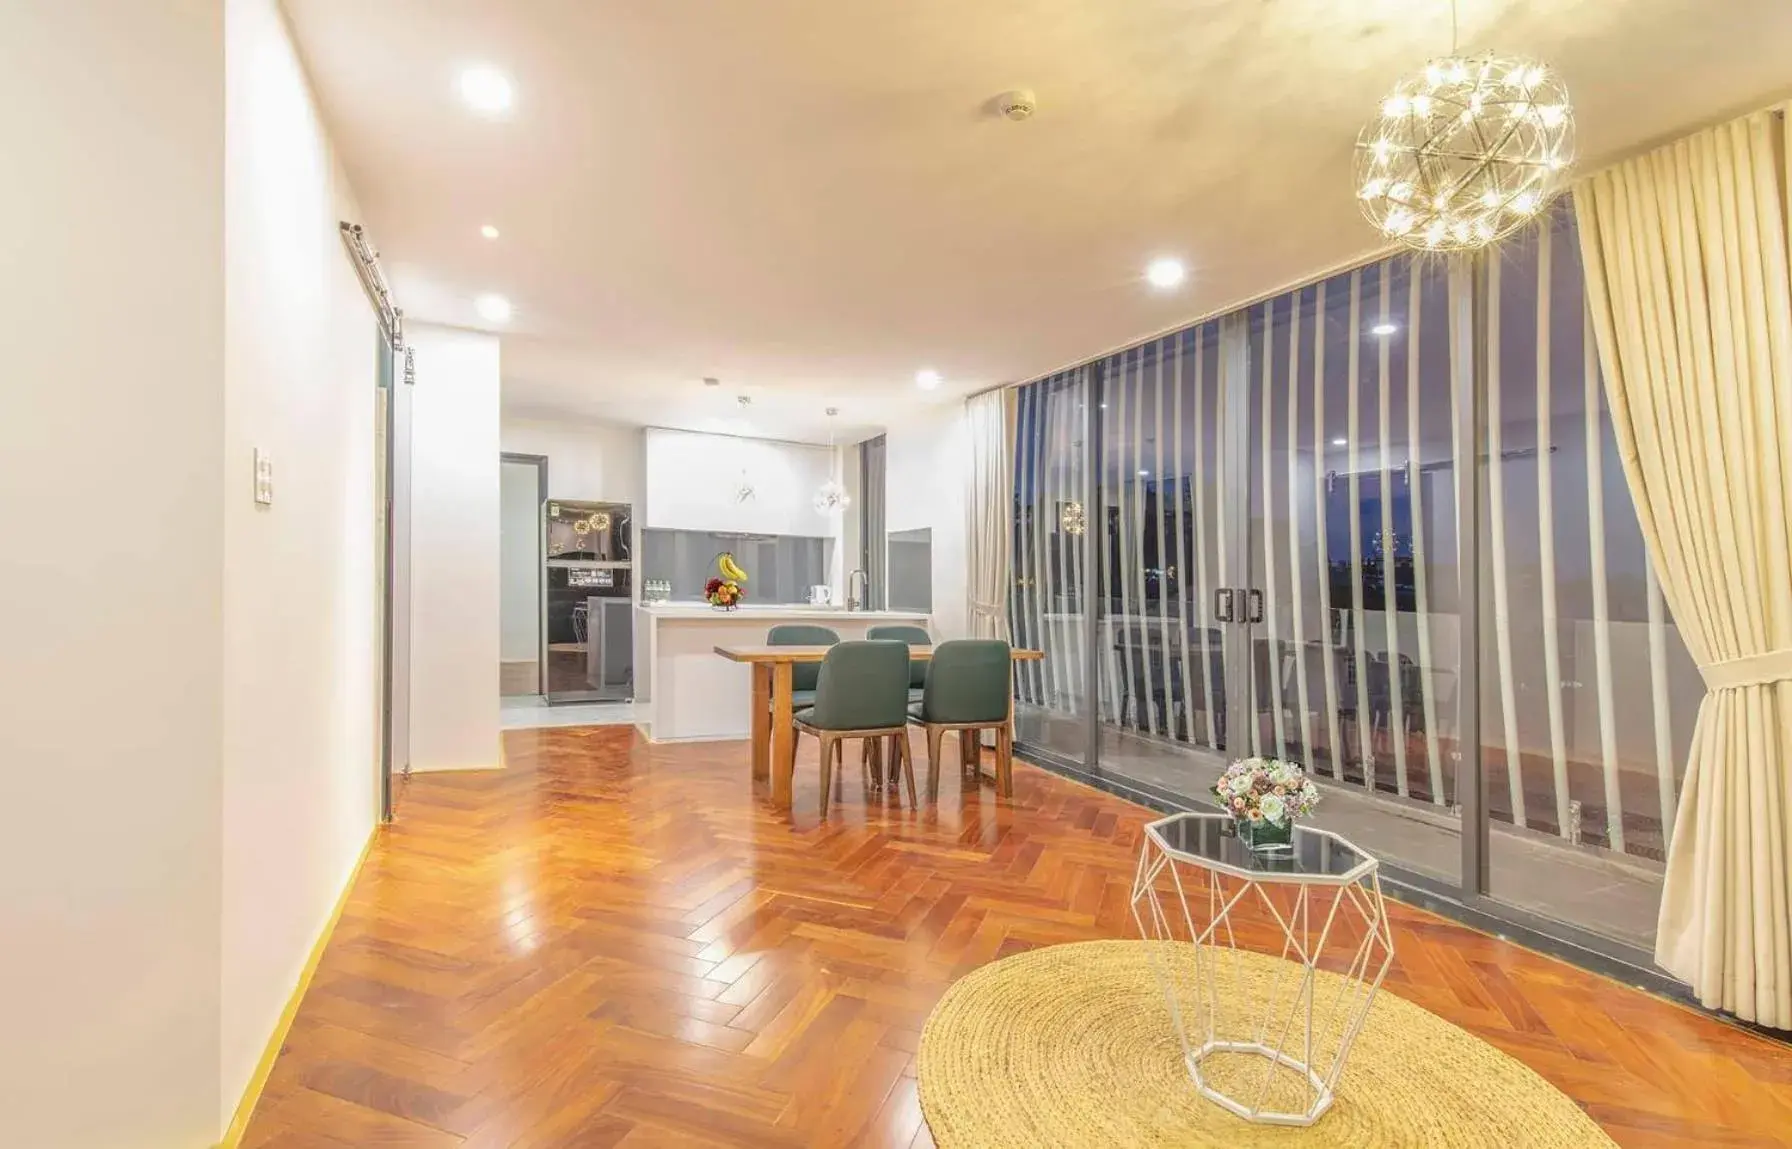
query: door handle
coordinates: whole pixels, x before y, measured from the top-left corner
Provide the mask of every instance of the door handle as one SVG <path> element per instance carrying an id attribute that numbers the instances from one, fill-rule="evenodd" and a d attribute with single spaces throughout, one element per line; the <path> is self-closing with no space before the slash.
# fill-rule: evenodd
<path id="1" fill-rule="evenodd" d="M 1258 589 L 1250 589 L 1247 593 L 1247 623 L 1258 624 L 1264 622 L 1264 605 L 1263 592 Z"/>
<path id="2" fill-rule="evenodd" d="M 1214 593 L 1214 616 L 1216 621 L 1225 622 L 1235 622 L 1234 596 L 1235 592 L 1230 588 L 1217 588 Z"/>

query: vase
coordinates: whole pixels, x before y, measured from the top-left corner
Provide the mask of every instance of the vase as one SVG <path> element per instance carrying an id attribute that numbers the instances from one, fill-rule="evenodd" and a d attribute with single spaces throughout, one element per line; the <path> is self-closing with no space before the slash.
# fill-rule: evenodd
<path id="1" fill-rule="evenodd" d="M 712 602 L 711 605 L 713 610 L 723 612 L 731 612 L 738 609 L 738 603 L 733 603 L 727 604 Z"/>
<path id="2" fill-rule="evenodd" d="M 1238 836 L 1249 849 L 1261 853 L 1279 853 L 1292 851 L 1293 818 L 1288 819 L 1279 824 L 1266 820 L 1253 820 L 1246 818 L 1236 819 Z"/>

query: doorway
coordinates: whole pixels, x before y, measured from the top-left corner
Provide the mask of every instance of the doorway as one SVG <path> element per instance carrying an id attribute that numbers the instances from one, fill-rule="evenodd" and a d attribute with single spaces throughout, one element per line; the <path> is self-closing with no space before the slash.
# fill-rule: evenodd
<path id="1" fill-rule="evenodd" d="M 502 698 L 533 698 L 544 693 L 541 622 L 542 616 L 542 507 L 547 497 L 547 462 L 546 456 L 505 453 L 501 455 L 500 524 L 500 688 Z"/>

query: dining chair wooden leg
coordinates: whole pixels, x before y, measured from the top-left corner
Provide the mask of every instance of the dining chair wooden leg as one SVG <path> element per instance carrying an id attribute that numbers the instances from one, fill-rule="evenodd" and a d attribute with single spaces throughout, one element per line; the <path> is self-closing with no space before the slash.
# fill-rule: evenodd
<path id="1" fill-rule="evenodd" d="M 1007 725 L 996 728 L 996 745 L 994 751 L 998 790 L 1003 798 L 1013 798 L 1012 763 L 1012 734 Z"/>
<path id="2" fill-rule="evenodd" d="M 820 746 L 820 808 L 822 816 L 826 817 L 829 812 L 834 761 L 837 736 L 827 732 L 818 735 Z"/>
<path id="3" fill-rule="evenodd" d="M 911 809 L 918 807 L 917 793 L 913 767 L 913 749 L 905 733 L 904 735 L 891 737 L 893 755 L 899 756 L 902 764 L 902 770 Z"/>
<path id="4" fill-rule="evenodd" d="M 861 761 L 873 787 L 881 787 L 884 778 L 885 767 L 883 750 L 881 740 L 876 738 L 861 739 Z"/>
<path id="5" fill-rule="evenodd" d="M 928 789 L 930 802 L 937 802 L 939 794 L 939 776 L 945 730 L 940 726 L 930 724 L 925 727 L 928 751 Z"/>

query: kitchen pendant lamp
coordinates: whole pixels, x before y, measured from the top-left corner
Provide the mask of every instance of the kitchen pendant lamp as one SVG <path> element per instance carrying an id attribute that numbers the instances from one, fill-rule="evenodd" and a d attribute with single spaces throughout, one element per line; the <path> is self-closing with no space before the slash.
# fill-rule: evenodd
<path id="1" fill-rule="evenodd" d="M 813 500 L 813 507 L 818 514 L 833 516 L 840 516 L 852 501 L 841 483 L 831 477 L 818 488 Z M 829 436 L 828 443 L 831 458 L 835 448 L 832 419 L 838 415 L 838 408 L 830 407 L 825 410 L 829 420 Z"/>
<path id="2" fill-rule="evenodd" d="M 1563 188 L 1574 157 L 1573 118 L 1568 94 L 1560 79 L 1542 64 L 1524 58 L 1457 54 L 1453 38 L 1452 54 L 1430 61 L 1421 71 L 1400 81 L 1381 103 L 1380 113 L 1358 136 L 1355 166 L 1356 195 L 1366 218 L 1385 236 L 1418 250 L 1444 252 L 1474 250 L 1493 243 L 1529 224 Z"/>

